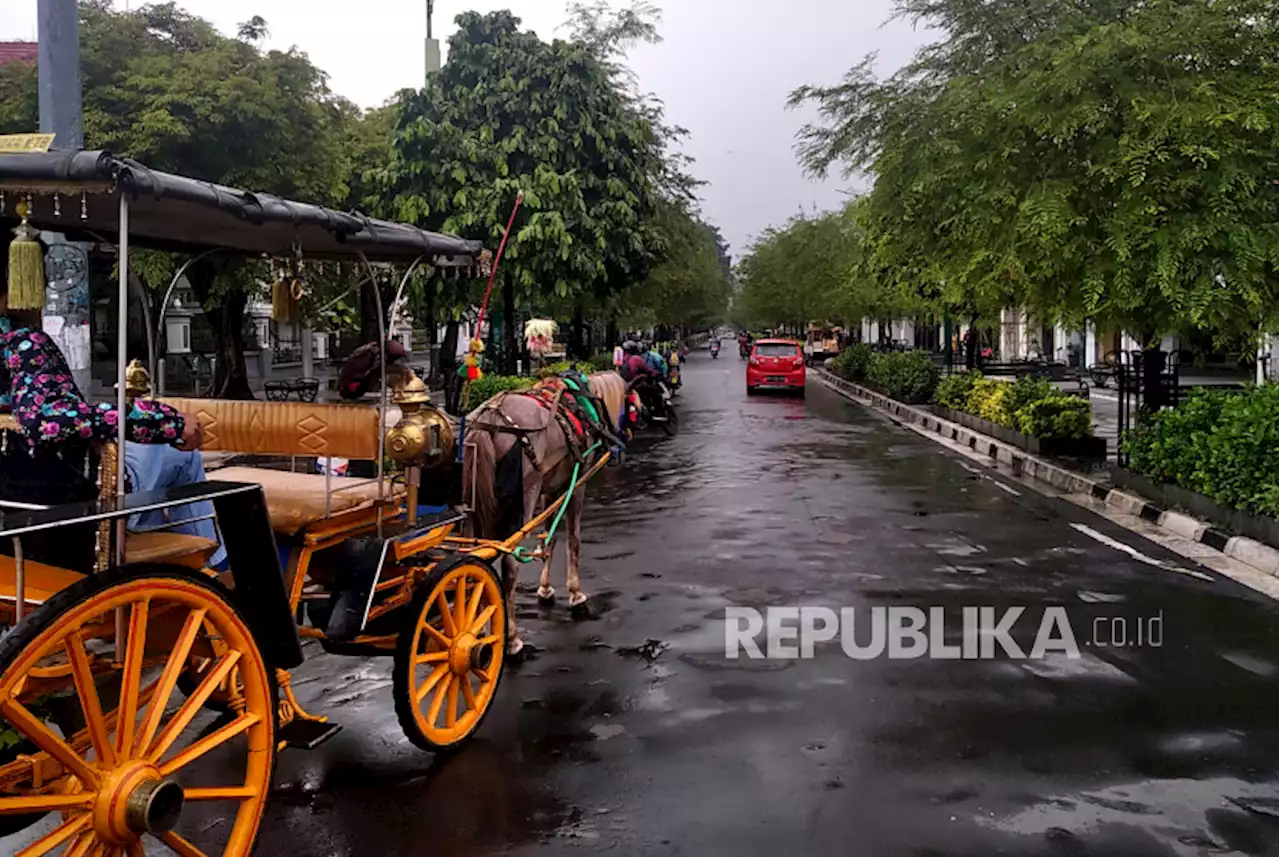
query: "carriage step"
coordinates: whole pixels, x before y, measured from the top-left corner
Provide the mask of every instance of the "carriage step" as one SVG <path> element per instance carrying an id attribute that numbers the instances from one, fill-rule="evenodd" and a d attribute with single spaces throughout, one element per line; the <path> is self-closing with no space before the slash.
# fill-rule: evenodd
<path id="1" fill-rule="evenodd" d="M 341 724 L 330 722 L 319 722 L 311 720 L 296 719 L 279 730 L 279 736 L 290 748 L 311 750 L 321 745 L 344 729 Z"/>

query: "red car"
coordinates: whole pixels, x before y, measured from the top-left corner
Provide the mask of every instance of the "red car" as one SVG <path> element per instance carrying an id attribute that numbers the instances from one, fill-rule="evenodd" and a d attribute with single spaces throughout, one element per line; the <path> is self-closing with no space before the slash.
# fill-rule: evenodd
<path id="1" fill-rule="evenodd" d="M 763 339 L 755 342 L 749 357 L 746 375 L 747 394 L 764 389 L 779 389 L 793 391 L 804 397 L 806 371 L 803 350 L 797 341 L 785 339 Z"/>

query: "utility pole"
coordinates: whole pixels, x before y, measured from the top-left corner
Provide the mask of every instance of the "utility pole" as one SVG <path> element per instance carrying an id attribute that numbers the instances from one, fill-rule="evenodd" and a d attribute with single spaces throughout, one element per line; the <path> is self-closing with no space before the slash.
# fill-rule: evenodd
<path id="1" fill-rule="evenodd" d="M 37 0 L 38 42 L 37 55 L 40 132 L 55 134 L 53 148 L 75 151 L 83 147 L 82 95 L 80 74 L 77 0 Z M 90 372 L 91 342 L 88 311 L 88 254 L 86 245 L 67 242 L 62 234 L 45 232 L 41 236 L 50 248 L 46 265 L 47 301 L 44 313 L 44 327 L 66 356 L 76 384 L 85 395 L 90 395 Z"/>
<path id="2" fill-rule="evenodd" d="M 440 40 L 431 35 L 431 17 L 435 12 L 435 0 L 426 0 L 426 78 L 430 78 L 434 74 L 440 70 Z"/>

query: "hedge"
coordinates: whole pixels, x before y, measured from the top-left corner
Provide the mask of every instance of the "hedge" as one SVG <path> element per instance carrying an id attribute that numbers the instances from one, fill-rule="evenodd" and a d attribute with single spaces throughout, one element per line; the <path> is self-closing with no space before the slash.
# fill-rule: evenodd
<path id="1" fill-rule="evenodd" d="M 1221 390 L 1192 390 L 1180 405 L 1147 416 L 1122 439 L 1122 447 L 1129 457 L 1127 468 L 1153 481 L 1170 483 L 1206 496 L 1222 505 L 1250 513 L 1276 516 L 1280 499 L 1280 476 L 1277 465 L 1280 437 L 1276 413 L 1280 400 L 1275 382 L 1251 388 L 1243 393 Z"/>
<path id="2" fill-rule="evenodd" d="M 837 373 L 851 380 L 867 383 L 902 401 L 913 402 L 928 401 L 927 386 L 937 404 L 973 415 L 1026 435 L 1043 439 L 1075 439 L 1092 435 L 1092 413 L 1088 400 L 1062 394 L 1048 381 L 1023 378 L 1011 383 L 986 379 L 977 371 L 955 373 L 938 381 L 936 369 L 932 370 L 932 387 L 923 380 L 922 362 L 929 359 L 922 351 L 897 354 L 876 354 L 868 348 L 862 354 L 852 354 L 854 346 L 839 355 L 833 366 Z M 911 384 L 902 380 L 903 368 L 909 362 L 912 367 L 920 365 L 921 380 Z M 861 367 L 865 357 L 869 364 L 861 377 L 851 377 L 839 370 Z M 894 385 L 889 384 L 891 371 L 898 380 Z"/>
<path id="3" fill-rule="evenodd" d="M 494 374 L 486 374 L 477 381 L 472 382 L 468 402 L 468 408 L 473 409 L 504 390 L 520 389 L 531 386 L 535 379 L 522 376 L 506 376 Z"/>
<path id="4" fill-rule="evenodd" d="M 843 378 L 870 386 L 895 399 L 909 403 L 923 403 L 931 400 L 939 378 L 938 368 L 928 354 L 922 351 L 877 353 L 864 343 L 857 343 L 843 350 L 832 362 L 832 370 Z"/>

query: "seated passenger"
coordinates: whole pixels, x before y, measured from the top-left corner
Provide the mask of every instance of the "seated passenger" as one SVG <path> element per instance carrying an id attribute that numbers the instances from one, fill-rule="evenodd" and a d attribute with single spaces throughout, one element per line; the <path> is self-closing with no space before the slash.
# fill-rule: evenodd
<path id="1" fill-rule="evenodd" d="M 151 445 L 128 442 L 126 446 L 125 465 L 130 493 L 150 491 L 207 481 L 201 454 L 197 451 L 182 451 L 171 446 Z M 218 543 L 217 551 L 209 558 L 209 565 L 216 570 L 225 570 L 227 555 L 213 518 L 214 510 L 211 502 L 204 501 L 130 516 L 127 525 L 129 531 L 136 532 L 158 529 L 163 532 L 179 533 L 203 537 Z M 170 526 L 165 523 L 191 521 Z"/>
<path id="2" fill-rule="evenodd" d="M 99 492 L 87 474 L 92 444 L 116 439 L 119 416 L 117 409 L 105 403 L 94 406 L 87 403 L 76 386 L 65 359 L 55 343 L 39 329 L 41 311 L 9 312 L 7 282 L 0 296 L 0 408 L 9 408 L 20 429 L 20 436 L 0 430 L 0 465 L 0 499 L 42 506 L 94 500 Z M 136 443 L 173 445 L 180 449 L 195 449 L 201 440 L 199 422 L 157 402 L 140 400 L 134 403 L 126 417 L 128 438 Z M 96 525 L 89 523 L 23 536 L 24 556 L 31 560 L 87 572 L 93 567 Z M 14 548 L 8 539 L 0 551 L 7 554 Z"/>

